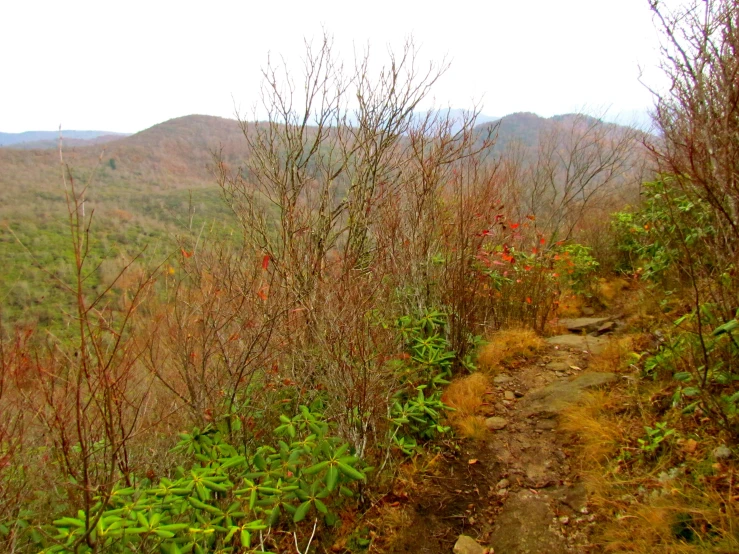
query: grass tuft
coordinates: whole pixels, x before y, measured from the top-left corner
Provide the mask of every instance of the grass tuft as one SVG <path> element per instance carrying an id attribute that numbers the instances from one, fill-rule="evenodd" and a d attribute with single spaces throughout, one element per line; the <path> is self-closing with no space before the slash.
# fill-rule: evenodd
<path id="1" fill-rule="evenodd" d="M 478 364 L 482 370 L 492 373 L 499 371 L 503 367 L 514 367 L 534 357 L 545 345 L 545 341 L 532 330 L 520 328 L 512 328 L 495 333 L 490 337 L 489 342 L 481 347 L 478 356 Z"/>

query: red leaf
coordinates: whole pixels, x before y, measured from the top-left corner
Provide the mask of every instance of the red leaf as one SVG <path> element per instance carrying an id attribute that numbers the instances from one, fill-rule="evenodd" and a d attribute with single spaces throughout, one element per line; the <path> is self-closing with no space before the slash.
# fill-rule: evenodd
<path id="1" fill-rule="evenodd" d="M 192 256 L 192 252 L 188 252 L 183 248 L 181 248 L 181 252 L 184 258 L 189 258 Z"/>
<path id="2" fill-rule="evenodd" d="M 269 254 L 265 254 L 262 261 L 262 269 L 267 271 L 270 259 L 270 258 Z"/>
<path id="3" fill-rule="evenodd" d="M 519 227 L 521 225 L 518 223 L 513 223 L 511 224 L 510 225 L 511 229 L 515 229 Z"/>
<path id="4" fill-rule="evenodd" d="M 541 245 L 544 245 L 546 243 L 546 239 L 543 237 L 539 239 L 541 240 L 539 241 Z"/>
<path id="5" fill-rule="evenodd" d="M 527 297 L 526 300 L 527 303 L 530 304 L 532 303 L 531 297 Z"/>

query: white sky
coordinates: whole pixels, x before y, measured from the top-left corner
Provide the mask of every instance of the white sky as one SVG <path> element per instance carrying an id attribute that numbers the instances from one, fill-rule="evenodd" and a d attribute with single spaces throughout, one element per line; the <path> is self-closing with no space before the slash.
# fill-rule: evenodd
<path id="1" fill-rule="evenodd" d="M 319 38 L 324 28 L 335 37 L 335 44 L 349 59 L 353 45 L 370 44 L 373 56 L 384 56 L 388 44 L 397 45 L 412 33 L 424 59 L 439 60 L 446 55 L 453 64 L 434 90 L 435 104 L 468 109 L 475 100 L 482 100 L 484 114 L 500 116 L 517 111 L 531 111 L 547 116 L 584 109 L 598 111 L 607 108 L 611 116 L 650 108 L 651 96 L 638 79 L 640 64 L 651 84 L 657 79 L 657 37 L 646 0 L 457 0 L 450 2 L 394 0 L 344 1 L 214 0 L 182 1 L 96 0 L 0 0 L 0 131 L 53 130 L 57 128 L 135 132 L 171 118 L 195 113 L 234 117 L 234 103 L 249 110 L 257 99 L 260 72 L 269 52 L 282 55 L 299 70 L 304 38 Z"/>

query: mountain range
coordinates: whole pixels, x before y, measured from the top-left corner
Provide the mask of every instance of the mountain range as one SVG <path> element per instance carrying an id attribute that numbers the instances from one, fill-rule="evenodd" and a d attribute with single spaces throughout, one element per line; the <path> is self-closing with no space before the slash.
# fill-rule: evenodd
<path id="1" fill-rule="evenodd" d="M 0 147 L 12 147 L 28 149 L 41 148 L 53 148 L 57 146 L 60 135 L 60 131 L 27 131 L 19 133 L 6 133 L 0 132 Z M 72 130 L 61 132 L 64 142 L 68 145 L 73 145 L 78 146 L 100 144 L 129 136 L 129 134 L 104 131 L 81 131 Z"/>

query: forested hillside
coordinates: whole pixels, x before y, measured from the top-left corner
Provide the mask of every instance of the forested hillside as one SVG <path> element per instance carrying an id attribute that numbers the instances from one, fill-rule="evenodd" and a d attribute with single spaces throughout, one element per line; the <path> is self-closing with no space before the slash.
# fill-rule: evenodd
<path id="1" fill-rule="evenodd" d="M 738 552 L 735 475 L 739 420 L 737 248 L 739 81 L 737 6 L 731 1 L 696 2 L 690 11 L 651 5 L 663 36 L 664 71 L 673 86 L 655 97 L 656 137 L 578 113 L 546 119 L 528 113 L 478 123 L 475 112 L 420 111 L 444 67 L 419 74 L 412 42 L 378 66 L 367 54 L 346 73 L 328 39 L 307 49 L 301 71 L 268 64 L 262 90 L 268 120 L 251 123 L 197 115 L 178 118 L 104 145 L 38 150 L 0 148 L 0 547 L 9 552 L 226 552 L 627 553 Z"/>

